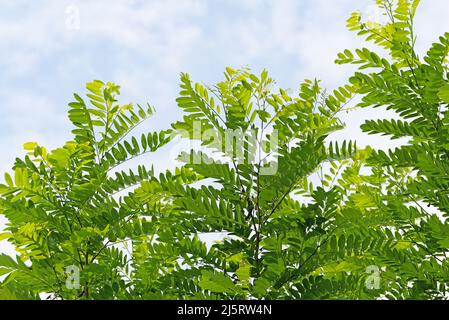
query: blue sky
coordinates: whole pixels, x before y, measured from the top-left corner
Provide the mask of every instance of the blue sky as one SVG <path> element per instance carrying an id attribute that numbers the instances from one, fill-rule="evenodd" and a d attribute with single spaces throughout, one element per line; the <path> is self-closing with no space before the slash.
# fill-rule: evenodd
<path id="1" fill-rule="evenodd" d="M 316 77 L 323 80 L 323 86 L 330 89 L 345 82 L 352 68 L 333 65 L 333 61 L 341 49 L 359 47 L 363 42 L 345 29 L 345 21 L 351 12 L 358 9 L 370 16 L 376 16 L 372 0 L 151 0 L 144 1 L 92 0 L 34 0 L 0 0 L 0 151 L 0 171 L 9 170 L 16 156 L 21 155 L 21 145 L 27 141 L 38 141 L 52 149 L 70 139 L 70 125 L 66 117 L 67 103 L 71 101 L 73 92 L 84 93 L 84 84 L 93 79 L 116 82 L 122 86 L 122 102 L 150 103 L 157 108 L 157 115 L 146 124 L 145 130 L 164 128 L 181 115 L 175 104 L 180 71 L 189 72 L 195 80 L 210 83 L 220 80 L 225 66 L 248 66 L 259 73 L 265 67 L 281 87 L 295 90 L 303 79 Z M 441 33 L 449 30 L 449 0 L 422 0 L 416 23 L 419 37 L 418 49 L 422 54 Z M 386 116 L 378 111 L 363 110 L 342 116 L 349 127 L 338 135 L 342 137 L 360 135 L 358 127 L 367 116 Z M 384 145 L 384 139 L 362 137 L 362 144 Z M 154 161 L 162 166 L 166 165 L 164 154 L 155 156 Z M 2 241 L 0 251 L 12 250 Z"/>

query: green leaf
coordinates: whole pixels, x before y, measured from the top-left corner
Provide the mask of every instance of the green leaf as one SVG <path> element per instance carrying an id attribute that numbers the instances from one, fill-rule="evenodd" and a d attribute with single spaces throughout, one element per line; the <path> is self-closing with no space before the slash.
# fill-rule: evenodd
<path id="1" fill-rule="evenodd" d="M 239 290 L 234 284 L 231 279 L 223 274 L 214 272 L 213 271 L 203 270 L 201 278 L 199 283 L 200 287 L 204 290 L 208 290 L 215 293 L 235 293 L 239 291 Z"/>
<path id="2" fill-rule="evenodd" d="M 13 270 L 6 268 L 4 268 L 0 267 L 0 277 L 10 273 L 14 271 Z"/>
<path id="3" fill-rule="evenodd" d="M 244 260 L 239 263 L 239 267 L 236 271 L 236 275 L 240 281 L 244 282 L 248 282 L 250 278 L 251 270 L 251 265 L 246 261 Z"/>
<path id="4" fill-rule="evenodd" d="M 444 102 L 449 104 L 449 84 L 440 88 L 439 92 L 438 93 L 438 97 L 444 101 Z"/>
<path id="5" fill-rule="evenodd" d="M 2 241 L 8 239 L 12 237 L 12 234 L 8 232 L 2 232 L 4 233 L 0 233 L 0 241 Z"/>
<path id="6" fill-rule="evenodd" d="M 33 150 L 37 147 L 37 143 L 35 142 L 28 142 L 23 145 L 24 149 L 24 150 L 35 151 Z"/>
<path id="7" fill-rule="evenodd" d="M 5 181 L 9 187 L 14 187 L 13 179 L 12 178 L 10 174 L 5 172 L 4 176 L 5 180 Z"/>

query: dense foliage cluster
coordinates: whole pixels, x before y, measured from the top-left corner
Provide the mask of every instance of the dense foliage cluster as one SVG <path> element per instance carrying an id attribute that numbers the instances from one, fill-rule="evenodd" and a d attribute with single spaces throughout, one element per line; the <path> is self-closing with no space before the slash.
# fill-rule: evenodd
<path id="1" fill-rule="evenodd" d="M 345 85 L 331 92 L 321 89 L 318 81 L 305 80 L 296 93 L 278 88 L 265 70 L 257 76 L 248 69 L 226 69 L 223 81 L 210 87 L 193 82 L 187 74 L 182 74 L 178 104 L 184 117 L 165 131 L 134 135 L 134 130 L 153 114 L 154 108 L 119 104 L 120 86 L 95 80 L 88 84 L 86 99 L 76 95 L 67 115 L 74 126 L 73 140 L 51 152 L 36 143 L 25 143 L 26 156 L 15 161 L 13 174 L 5 174 L 5 184 L 0 185 L 0 213 L 8 219 L 7 229 L 0 236 L 15 245 L 18 257 L 0 255 L 0 299 L 380 299 L 445 299 L 448 291 L 449 205 L 449 32 L 441 37 L 422 59 L 416 54 L 413 21 L 419 0 L 375 0 L 385 13 L 386 23 L 363 21 L 360 13 L 354 13 L 347 22 L 349 28 L 379 46 L 381 54 L 364 48 L 340 53 L 336 63 L 357 65 L 358 69 Z M 359 108 L 386 108 L 397 113 L 396 119 L 368 119 L 362 126 L 363 131 L 405 141 L 402 146 L 394 150 L 359 149 L 354 141 L 332 141 L 331 134 L 345 127 L 337 115 L 355 100 Z M 174 137 L 180 137 L 196 147 L 179 155 L 180 167 L 156 175 L 152 165 L 129 166 L 130 161 L 169 145 Z M 218 233 L 225 237 L 211 238 Z"/>

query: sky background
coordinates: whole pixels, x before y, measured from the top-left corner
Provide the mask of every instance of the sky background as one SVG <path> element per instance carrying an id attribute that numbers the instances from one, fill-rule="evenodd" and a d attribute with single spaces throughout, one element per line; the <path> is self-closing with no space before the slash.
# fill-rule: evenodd
<path id="1" fill-rule="evenodd" d="M 266 68 L 281 88 L 290 88 L 296 93 L 300 83 L 307 78 L 321 78 L 323 87 L 331 89 L 344 84 L 353 69 L 333 64 L 337 54 L 344 49 L 368 46 L 354 34 L 346 30 L 345 21 L 352 11 L 358 10 L 374 19 L 379 17 L 372 0 L 150 0 L 145 1 L 91 0 L 34 0 L 0 0 L 0 172 L 10 170 L 15 157 L 23 155 L 22 144 L 28 141 L 36 141 L 50 149 L 58 147 L 71 138 L 71 126 L 66 117 L 67 105 L 71 101 L 73 92 L 85 94 L 85 83 L 94 79 L 116 82 L 122 86 L 121 103 L 150 103 L 157 109 L 157 114 L 142 127 L 146 131 L 168 128 L 172 122 L 181 116 L 175 102 L 178 90 L 179 72 L 188 72 L 194 80 L 208 84 L 220 81 L 225 67 L 250 66 L 255 73 Z M 449 30 L 449 0 L 423 0 L 416 19 L 419 53 L 423 54 L 439 35 Z M 358 128 L 366 117 L 388 117 L 387 113 L 377 110 L 358 110 L 341 116 L 348 127 L 335 138 L 357 138 L 359 145 L 369 144 L 378 147 L 389 146 L 384 138 L 363 136 Z M 160 169 L 174 166 L 166 157 L 174 158 L 174 147 L 163 149 L 149 159 Z M 0 245 L 0 252 L 13 253 L 12 248 L 4 240 Z M 0 217 L 0 232 L 5 221 Z"/>

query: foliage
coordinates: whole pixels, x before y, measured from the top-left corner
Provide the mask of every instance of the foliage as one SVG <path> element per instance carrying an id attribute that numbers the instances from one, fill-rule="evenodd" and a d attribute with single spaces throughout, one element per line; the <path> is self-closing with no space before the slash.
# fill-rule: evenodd
<path id="1" fill-rule="evenodd" d="M 326 143 L 328 135 L 344 126 L 336 116 L 352 96 L 353 87 L 349 86 L 336 90 L 332 95 L 324 94 L 317 81 L 304 81 L 297 96 L 292 96 L 285 90 L 273 91 L 274 83 L 265 70 L 258 76 L 245 69 L 226 69 L 225 80 L 211 87 L 192 82 L 187 74 L 181 74 L 181 90 L 177 105 L 185 111 L 184 119 L 172 125 L 182 137 L 200 141 L 203 148 L 184 153 L 180 157 L 189 171 L 196 176 L 196 184 L 183 186 L 161 183 L 159 188 L 164 194 L 169 191 L 171 208 L 179 213 L 175 228 L 181 231 L 181 238 L 197 242 L 195 251 L 177 243 L 176 248 L 182 258 L 181 266 L 175 263 L 171 281 L 160 278 L 156 281 L 168 282 L 179 281 L 179 286 L 163 287 L 164 295 L 175 290 L 176 297 L 189 298 L 239 299 L 260 298 L 282 299 L 316 297 L 340 297 L 342 285 L 351 290 L 357 287 L 363 296 L 363 283 L 342 283 L 334 288 L 330 278 L 338 282 L 346 279 L 337 269 L 352 264 L 346 260 L 358 261 L 353 274 L 362 275 L 371 258 L 364 254 L 373 246 L 381 246 L 381 241 L 363 242 L 363 237 L 377 237 L 359 228 L 346 229 L 347 221 L 339 218 L 346 193 L 336 182 L 339 172 L 347 168 L 347 180 L 357 174 L 364 151 L 356 152 L 354 142 Z M 221 233 L 225 238 L 207 248 L 195 238 L 197 234 Z M 151 199 L 154 189 L 144 185 L 135 192 L 143 199 Z M 311 290 L 304 286 L 310 280 L 321 286 L 321 291 Z M 314 187 L 310 177 L 318 172 L 322 173 L 318 186 Z M 154 255 L 148 261 L 137 267 L 147 269 L 154 264 Z M 164 245 L 164 250 L 173 245 L 171 240 Z"/>
<path id="2" fill-rule="evenodd" d="M 128 239 L 145 236 L 147 228 L 144 216 L 151 216 L 151 210 L 142 206 L 132 193 L 123 196 L 122 191 L 153 176 L 153 170 L 141 165 L 135 170 L 124 171 L 118 170 L 118 166 L 136 157 L 155 150 L 169 142 L 170 132 L 157 132 L 135 137 L 128 137 L 132 130 L 153 114 L 153 108 L 148 105 L 147 109 L 129 104 L 120 106 L 116 100 L 120 87 L 114 84 L 95 81 L 87 84 L 89 104 L 76 94 L 74 102 L 70 103 L 69 118 L 74 126 L 74 140 L 68 142 L 62 147 L 49 152 L 44 147 L 32 142 L 23 145 L 28 152 L 24 159 L 16 159 L 13 176 L 5 174 L 6 185 L 0 185 L 0 211 L 9 221 L 6 231 L 1 238 L 8 238 L 19 254 L 16 260 L 4 255 L 0 256 L 0 275 L 7 275 L 1 286 L 0 297 L 35 298 L 42 293 L 50 293 L 53 298 L 75 299 L 80 297 L 91 298 L 110 298 L 123 295 L 128 285 L 124 278 L 129 272 L 128 257 L 113 245 Z M 72 266 L 80 269 L 80 287 L 72 290 L 66 286 L 67 268 Z"/>
<path id="3" fill-rule="evenodd" d="M 391 1 L 377 1 L 388 17 L 388 23 L 382 24 L 363 23 L 358 14 L 353 14 L 348 23 L 349 27 L 389 52 L 390 59 L 380 58 L 378 54 L 365 48 L 354 52 L 346 51 L 340 54 L 337 63 L 349 63 L 361 65 L 360 70 L 349 80 L 363 97 L 359 107 L 384 107 L 395 112 L 399 119 L 369 120 L 362 125 L 362 130 L 370 134 L 379 134 L 395 138 L 405 138 L 407 142 L 394 150 L 373 152 L 367 161 L 376 173 L 383 176 L 385 188 L 377 191 L 376 196 L 382 199 L 374 209 L 375 212 L 382 212 L 390 217 L 391 223 L 385 226 L 400 232 L 403 240 L 410 243 L 411 247 L 400 255 L 396 252 L 384 257 L 391 280 L 384 281 L 386 297 L 398 299 L 438 299 L 447 298 L 448 266 L 447 252 L 449 247 L 448 236 L 449 225 L 447 219 L 449 215 L 448 187 L 449 127 L 449 115 L 448 110 L 449 98 L 448 73 L 449 33 L 444 33 L 422 59 L 415 51 L 416 38 L 413 27 L 413 20 L 419 1 L 414 1 L 399 1 L 395 4 Z"/>
<path id="4" fill-rule="evenodd" d="M 256 75 L 247 68 L 238 69 L 226 68 L 223 81 L 211 86 L 193 82 L 188 74 L 181 74 L 178 105 L 184 116 L 168 130 L 132 136 L 133 130 L 152 115 L 153 108 L 118 104 L 119 85 L 95 81 L 87 84 L 87 104 L 78 94 L 69 106 L 69 118 L 75 127 L 73 140 L 50 152 L 35 142 L 25 143 L 26 157 L 16 160 L 13 175 L 5 174 L 5 184 L 0 186 L 0 213 L 9 220 L 7 228 L 0 238 L 13 243 L 19 255 L 14 258 L 0 254 L 0 299 L 286 299 L 447 299 L 449 230 L 448 166 L 449 148 L 449 84 L 448 73 L 449 34 L 443 35 L 421 59 L 415 51 L 416 38 L 413 21 L 419 0 L 376 0 L 376 4 L 385 12 L 386 23 L 363 21 L 359 12 L 352 14 L 347 27 L 380 47 L 380 54 L 365 48 L 338 53 L 337 64 L 355 64 L 358 68 L 347 84 L 330 92 L 323 90 L 317 80 L 304 80 L 297 93 L 278 88 L 266 71 Z M 337 116 L 359 95 L 358 107 L 386 108 L 397 113 L 396 119 L 368 119 L 361 127 L 367 134 L 378 134 L 406 142 L 394 150 L 359 149 L 354 141 L 333 141 L 332 134 L 345 126 Z M 129 170 L 132 160 L 159 149 L 170 142 L 175 135 L 194 146 L 179 156 L 180 167 L 156 175 L 152 166 L 139 165 Z"/>

